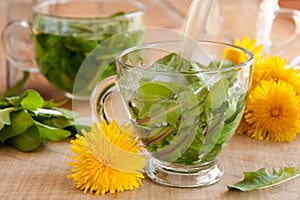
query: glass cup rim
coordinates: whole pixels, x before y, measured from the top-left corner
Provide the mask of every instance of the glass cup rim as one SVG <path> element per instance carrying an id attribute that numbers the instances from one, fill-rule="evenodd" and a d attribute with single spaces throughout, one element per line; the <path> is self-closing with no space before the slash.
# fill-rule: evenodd
<path id="1" fill-rule="evenodd" d="M 231 67 L 229 67 L 218 69 L 213 69 L 211 68 L 206 70 L 202 69 L 201 71 L 167 71 L 153 70 L 141 67 L 142 66 L 134 66 L 125 62 L 124 62 L 122 58 L 129 53 L 133 52 L 137 50 L 148 49 L 152 49 L 158 45 L 161 44 L 165 44 L 176 43 L 183 42 L 179 40 L 173 40 L 169 41 L 163 41 L 147 43 L 137 45 L 123 50 L 117 54 L 115 58 L 117 63 L 118 63 L 128 69 L 134 70 L 132 69 L 151 72 L 169 73 L 168 74 L 176 73 L 187 74 L 208 73 L 219 73 L 231 71 L 246 67 L 254 62 L 254 55 L 247 49 L 243 47 L 235 45 L 217 41 L 202 40 L 197 42 L 199 44 L 211 44 L 230 47 L 238 49 L 242 51 L 248 55 L 248 59 L 242 63 Z"/>
<path id="2" fill-rule="evenodd" d="M 63 1 L 59 0 L 48 0 L 46 1 L 42 1 L 36 4 L 32 7 L 32 13 L 36 15 L 42 16 L 55 19 L 66 20 L 74 20 L 78 21 L 82 20 L 82 21 L 86 20 L 93 21 L 97 21 L 97 22 L 101 21 L 105 22 L 106 21 L 118 20 L 122 18 L 132 18 L 143 13 L 146 9 L 145 5 L 142 3 L 138 1 L 134 0 L 108 0 L 111 2 L 117 2 L 122 1 L 120 2 L 126 1 L 131 3 L 136 6 L 137 10 L 130 12 L 125 12 L 124 15 L 114 17 L 113 19 L 108 16 L 104 17 L 76 17 L 64 16 L 52 14 L 50 14 L 46 12 L 40 11 L 40 8 L 55 4 L 61 4 L 71 2 L 84 2 L 82 3 L 89 2 L 94 2 L 103 1 L 101 0 L 67 0 Z"/>

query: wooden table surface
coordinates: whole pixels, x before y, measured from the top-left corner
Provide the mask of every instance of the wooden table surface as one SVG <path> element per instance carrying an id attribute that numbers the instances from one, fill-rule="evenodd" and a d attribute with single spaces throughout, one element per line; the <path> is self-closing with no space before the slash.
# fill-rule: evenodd
<path id="1" fill-rule="evenodd" d="M 58 142 L 50 142 L 46 145 L 35 151 L 30 153 L 22 153 L 8 146 L 0 145 L 0 199 L 6 200 L 33 199 L 102 199 L 106 200 L 119 199 L 134 200 L 139 199 L 143 200 L 160 199 L 172 200 L 183 199 L 252 199 L 261 199 L 265 200 L 272 199 L 287 199 L 292 200 L 300 199 L 300 177 L 268 189 L 249 192 L 227 191 L 227 185 L 235 183 L 243 179 L 243 172 L 257 170 L 263 167 L 272 168 L 279 168 L 285 166 L 294 166 L 300 169 L 300 135 L 292 143 L 277 143 L 265 141 L 258 141 L 245 136 L 234 135 L 229 144 L 222 153 L 219 158 L 225 169 L 225 173 L 222 179 L 217 183 L 211 186 L 185 189 L 170 187 L 159 185 L 146 178 L 143 181 L 143 186 L 132 191 L 127 191 L 114 195 L 108 195 L 97 197 L 90 194 L 85 194 L 81 191 L 76 189 L 72 181 L 66 178 L 67 173 L 70 168 L 66 163 L 69 161 L 68 156 L 72 154 L 70 150 L 70 139 Z M 148 5 L 147 22 L 148 25 L 170 28 L 171 29 L 178 29 L 182 24 L 185 13 L 189 6 L 190 0 L 142 0 Z M 30 16 L 30 8 L 33 1 L 29 0 L 4 0 L 0 2 L 0 28 L 3 29 L 4 24 L 13 19 L 22 18 Z M 59 91 L 48 83 L 41 75 L 32 75 L 25 88 L 33 88 L 37 89 L 47 98 L 64 99 L 63 93 Z M 0 93 L 4 91 L 12 84 L 20 78 L 21 72 L 9 66 L 9 64 L 1 53 L 0 74 Z M 292 25 L 285 21 L 283 29 L 288 32 Z M 88 104 L 83 102 L 83 106 L 77 106 L 83 109 L 88 109 Z M 293 1 L 297 4 L 288 4 L 288 6 L 299 6 L 299 1 Z M 72 108 L 72 102 L 69 102 L 69 107 Z M 300 54 L 299 47 L 296 51 Z M 284 1 L 289 3 L 292 1 Z"/>

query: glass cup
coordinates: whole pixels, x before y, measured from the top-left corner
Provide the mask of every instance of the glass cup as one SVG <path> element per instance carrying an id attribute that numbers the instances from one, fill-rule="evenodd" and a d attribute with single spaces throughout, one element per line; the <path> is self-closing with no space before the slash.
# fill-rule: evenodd
<path id="1" fill-rule="evenodd" d="M 263 53 L 283 56 L 292 61 L 300 52 L 288 51 L 293 46 L 297 45 L 297 42 L 300 38 L 300 10 L 283 8 L 278 5 L 278 1 L 274 0 L 213 0 L 209 15 L 207 21 L 205 31 L 205 40 L 212 40 L 221 41 L 227 43 L 233 43 L 233 40 L 237 38 L 241 38 L 247 35 L 256 39 L 258 43 L 263 44 Z"/>
<path id="2" fill-rule="evenodd" d="M 247 50 L 239 47 L 217 42 L 202 41 L 191 45 L 183 41 L 166 41 L 162 42 L 147 43 L 129 48 L 123 51 L 116 56 L 117 68 L 117 75 L 106 78 L 96 86 L 92 94 L 90 102 L 93 120 L 98 121 L 105 120 L 110 121 L 124 109 L 124 121 L 129 120 L 135 128 L 141 140 L 141 144 L 149 154 L 149 158 L 146 169 L 147 175 L 153 180 L 161 184 L 178 187 L 193 187 L 209 185 L 217 182 L 222 176 L 224 172 L 222 164 L 218 161 L 218 157 L 230 139 L 237 127 L 242 117 L 247 97 L 251 84 L 253 65 L 253 55 Z M 121 93 L 121 99 L 113 98 L 114 94 Z M 188 49 L 189 53 L 181 53 Z"/>
<path id="3" fill-rule="evenodd" d="M 31 72 L 40 72 L 56 87 L 66 92 L 67 97 L 75 99 L 89 99 L 91 91 L 87 91 L 77 94 L 73 89 L 74 82 L 78 71 L 82 63 L 88 54 L 99 44 L 111 37 L 115 34 L 126 31 L 131 31 L 144 26 L 144 6 L 139 2 L 132 0 L 68 0 L 64 1 L 56 0 L 50 0 L 48 1 L 42 1 L 33 6 L 32 11 L 32 22 L 20 20 L 10 22 L 6 27 L 2 35 L 4 51 L 11 62 L 19 69 Z M 35 48 L 35 58 L 30 58 L 26 59 L 18 57 L 13 50 L 21 46 L 11 46 L 11 41 L 16 29 L 20 29 L 20 27 L 28 30 L 32 35 Z M 123 34 L 122 43 L 120 41 L 110 44 L 109 48 L 113 48 L 120 45 L 124 47 L 132 46 L 138 44 L 143 38 L 131 33 Z M 89 78 L 95 82 L 85 84 L 92 85 L 96 85 L 97 81 L 101 80 L 108 76 L 115 74 L 115 65 L 111 64 L 99 77 Z M 94 58 L 95 62 L 99 62 L 109 56 L 115 57 L 104 53 Z M 85 69 L 88 73 L 90 69 Z M 90 86 L 87 88 L 94 88 Z"/>

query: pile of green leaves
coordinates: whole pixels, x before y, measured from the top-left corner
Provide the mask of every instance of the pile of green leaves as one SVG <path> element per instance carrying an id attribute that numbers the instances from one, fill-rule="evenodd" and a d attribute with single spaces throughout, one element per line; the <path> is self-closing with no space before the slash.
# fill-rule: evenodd
<path id="1" fill-rule="evenodd" d="M 36 149 L 43 144 L 45 144 L 49 141 L 57 141 L 75 135 L 77 131 L 74 122 L 74 113 L 66 109 L 61 108 L 57 108 L 64 103 L 54 103 L 52 100 L 46 101 L 41 97 L 39 93 L 34 90 L 26 90 L 19 96 L 4 97 L 0 98 L 0 143 L 9 144 L 21 151 L 28 152 Z"/>
<path id="2" fill-rule="evenodd" d="M 144 144 L 154 157 L 167 162 L 172 162 L 178 164 L 195 164 L 201 162 L 208 162 L 214 160 L 219 154 L 229 140 L 240 121 L 243 111 L 247 94 L 242 92 L 237 92 L 229 97 L 228 90 L 238 90 L 241 83 L 237 83 L 236 72 L 221 73 L 217 72 L 208 79 L 194 74 L 186 74 L 184 78 L 187 83 L 182 83 L 179 76 L 169 77 L 165 80 L 155 80 L 149 79 L 145 76 L 140 80 L 138 89 L 132 93 L 128 107 L 137 124 L 138 130 Z M 203 65 L 189 61 L 174 53 L 172 53 L 159 60 L 153 65 L 153 69 L 161 71 L 174 71 L 182 69 L 181 66 L 190 71 L 200 71 Z M 207 67 L 218 69 L 221 68 L 231 67 L 233 63 L 227 60 L 214 60 Z"/>

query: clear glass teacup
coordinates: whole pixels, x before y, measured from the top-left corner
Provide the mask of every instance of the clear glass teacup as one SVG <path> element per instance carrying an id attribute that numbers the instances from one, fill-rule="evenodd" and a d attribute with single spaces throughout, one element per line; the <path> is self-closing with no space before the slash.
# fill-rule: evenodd
<path id="1" fill-rule="evenodd" d="M 96 85 L 97 81 L 101 80 L 108 76 L 115 74 L 115 65 L 111 63 L 98 78 L 91 75 L 100 75 L 95 72 L 85 69 L 87 74 L 90 74 L 82 84 L 80 91 L 73 91 L 73 85 L 79 69 L 82 63 L 86 57 L 97 45 L 110 38 L 115 34 L 127 31 L 129 32 L 144 26 L 144 5 L 137 1 L 133 0 L 68 0 L 64 1 L 56 0 L 48 0 L 46 1 L 41 1 L 33 6 L 32 11 L 32 21 L 19 20 L 10 22 L 6 26 L 2 35 L 4 51 L 8 59 L 19 69 L 31 72 L 40 72 L 55 86 L 65 92 L 68 97 L 75 99 L 89 99 L 91 89 Z M 15 29 L 25 28 L 31 33 L 33 40 L 35 53 L 35 57 L 24 59 L 14 53 L 16 48 L 20 48 L 20 46 L 13 46 L 10 41 L 14 39 Z M 109 57 L 114 58 L 116 53 L 121 49 L 138 44 L 142 39 L 142 33 L 138 34 L 129 33 L 121 35 L 124 36 L 117 41 L 110 40 L 112 43 L 105 49 L 110 53 L 108 54 L 104 51 L 93 60 L 99 63 L 99 69 L 101 66 L 101 61 Z"/>
<path id="2" fill-rule="evenodd" d="M 211 40 L 222 41 L 226 43 L 232 43 L 237 38 L 241 38 L 247 35 L 252 38 L 256 38 L 257 42 L 263 45 L 263 53 L 284 56 L 290 61 L 300 54 L 300 52 L 294 51 L 292 47 L 296 46 L 299 42 L 300 38 L 300 10 L 294 9 L 289 9 L 281 7 L 276 0 L 214 0 L 212 3 L 210 12 L 205 29 L 205 40 Z"/>
<path id="3" fill-rule="evenodd" d="M 213 184 L 221 178 L 224 172 L 222 164 L 218 161 L 218 157 L 230 139 L 240 122 L 251 83 L 253 67 L 253 56 L 249 50 L 223 43 L 204 41 L 191 45 L 191 48 L 186 48 L 188 44 L 181 41 L 167 41 L 161 42 L 147 43 L 129 48 L 123 51 L 116 56 L 117 68 L 117 75 L 109 77 L 98 84 L 93 91 L 90 102 L 94 121 L 111 120 L 115 117 L 114 113 L 120 112 L 124 105 L 127 118 L 134 126 L 143 146 L 149 154 L 149 159 L 146 169 L 147 175 L 156 182 L 166 185 L 180 187 L 193 187 Z M 121 101 L 112 102 L 114 92 L 121 93 Z M 188 49 L 191 53 L 182 53 L 183 49 Z"/>

